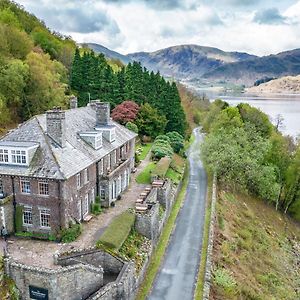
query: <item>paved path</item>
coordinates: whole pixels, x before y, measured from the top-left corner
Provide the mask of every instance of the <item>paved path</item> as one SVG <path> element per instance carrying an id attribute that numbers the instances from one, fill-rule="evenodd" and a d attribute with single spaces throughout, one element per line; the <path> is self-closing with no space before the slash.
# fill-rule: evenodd
<path id="1" fill-rule="evenodd" d="M 198 129 L 194 129 L 194 133 L 196 138 L 189 151 L 188 156 L 190 164 L 190 174 L 185 201 L 177 218 L 175 228 L 169 244 L 160 270 L 156 277 L 152 290 L 148 299 L 153 300 L 192 300 L 193 298 L 196 280 L 198 272 L 202 242 L 203 228 L 205 216 L 205 204 L 207 184 L 206 174 L 200 159 L 200 144 L 202 140 L 202 136 Z"/>

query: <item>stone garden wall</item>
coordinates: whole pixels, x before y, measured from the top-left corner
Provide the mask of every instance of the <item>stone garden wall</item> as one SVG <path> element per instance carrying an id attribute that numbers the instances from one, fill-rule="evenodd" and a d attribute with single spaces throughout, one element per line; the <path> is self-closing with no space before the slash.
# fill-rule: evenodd
<path id="1" fill-rule="evenodd" d="M 45 299 L 65 300 L 66 299 L 72 300 L 85 299 L 100 288 L 103 284 L 103 270 L 100 266 L 97 268 L 93 266 L 84 264 L 78 264 L 70 266 L 58 268 L 59 269 L 49 269 L 29 266 L 15 262 L 9 256 L 4 259 L 5 272 L 9 277 L 13 279 L 20 293 L 20 300 L 27 300 L 32 299 L 30 296 L 30 289 L 34 289 L 35 293 L 43 294 L 47 293 L 48 297 L 44 296 Z"/>
<path id="2" fill-rule="evenodd" d="M 207 300 L 209 299 L 211 283 L 212 261 L 212 256 L 214 237 L 214 230 L 216 218 L 216 212 L 217 190 L 217 181 L 216 176 L 214 176 L 212 190 L 211 212 L 211 217 L 209 229 L 208 245 L 206 262 L 205 271 L 204 283 L 203 294 L 203 298 L 201 299 Z"/>

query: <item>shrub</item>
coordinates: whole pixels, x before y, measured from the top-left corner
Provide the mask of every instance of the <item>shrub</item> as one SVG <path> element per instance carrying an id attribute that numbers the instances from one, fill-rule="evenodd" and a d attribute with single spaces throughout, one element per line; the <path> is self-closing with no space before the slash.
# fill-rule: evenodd
<path id="1" fill-rule="evenodd" d="M 179 153 L 182 148 L 183 150 L 184 146 L 184 137 L 177 132 L 175 131 L 171 132 L 169 132 L 166 134 L 169 139 L 171 147 L 172 147 L 175 153 Z"/>
<path id="2" fill-rule="evenodd" d="M 160 159 L 155 168 L 152 172 L 152 177 L 161 178 L 165 178 L 165 176 L 170 166 L 171 160 L 172 159 L 168 157 L 164 157 Z"/>
<path id="3" fill-rule="evenodd" d="M 166 136 L 160 135 L 162 136 L 158 136 L 158 139 L 156 139 L 152 147 L 152 151 L 154 158 L 159 159 L 166 156 L 172 157 L 174 153 L 169 141 L 168 137 Z"/>
<path id="4" fill-rule="evenodd" d="M 100 196 L 96 196 L 95 199 L 95 203 L 100 203 Z"/>
<path id="5" fill-rule="evenodd" d="M 15 219 L 16 225 L 16 232 L 21 232 L 23 228 L 23 207 L 19 205 L 17 205 L 16 208 L 16 221 Z"/>
<path id="6" fill-rule="evenodd" d="M 229 294 L 233 294 L 235 290 L 237 284 L 235 280 L 230 273 L 230 272 L 225 269 L 221 268 L 222 269 L 216 269 L 214 272 L 214 280 L 217 285 L 223 288 L 226 293 Z"/>
<path id="7" fill-rule="evenodd" d="M 127 122 L 126 124 L 126 128 L 136 133 L 138 133 L 138 129 L 137 125 L 131 122 Z"/>
<path id="8" fill-rule="evenodd" d="M 97 202 L 91 204 L 91 212 L 95 215 L 99 215 L 101 212 L 101 207 L 100 203 L 95 203 Z"/>
<path id="9" fill-rule="evenodd" d="M 97 242 L 96 246 L 99 248 L 103 247 L 103 246 L 112 250 L 118 250 L 122 245 L 126 239 L 132 228 L 135 220 L 135 215 L 129 211 L 125 211 L 125 212 L 114 218 L 113 220 L 106 229 L 100 238 Z"/>
<path id="10" fill-rule="evenodd" d="M 74 241 L 80 235 L 82 231 L 82 227 L 81 224 L 76 224 L 78 223 L 70 225 L 70 227 L 62 230 L 61 235 L 61 239 L 63 243 L 68 243 Z"/>

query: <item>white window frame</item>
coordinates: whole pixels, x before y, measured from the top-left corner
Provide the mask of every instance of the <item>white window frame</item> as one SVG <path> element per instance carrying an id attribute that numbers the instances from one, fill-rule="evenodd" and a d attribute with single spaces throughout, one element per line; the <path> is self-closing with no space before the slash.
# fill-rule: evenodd
<path id="1" fill-rule="evenodd" d="M 84 180 L 85 184 L 89 182 L 89 169 L 87 168 L 85 169 L 84 170 Z"/>
<path id="2" fill-rule="evenodd" d="M 50 221 L 51 214 L 50 213 L 50 209 L 44 208 L 39 208 L 40 222 L 40 227 L 43 228 L 47 228 L 47 229 L 51 228 Z M 48 217 L 48 221 L 48 225 L 43 225 L 45 220 L 47 219 L 46 217 L 44 220 L 42 216 L 46 216 Z"/>
<path id="3" fill-rule="evenodd" d="M 8 149 L 0 149 L 0 163 L 8 163 L 9 161 L 9 153 Z"/>
<path id="4" fill-rule="evenodd" d="M 108 160 L 107 169 L 111 170 L 111 155 L 109 154 L 106 156 L 108 157 L 107 162 Z"/>
<path id="5" fill-rule="evenodd" d="M 94 203 L 95 201 L 95 193 L 94 188 L 92 189 L 91 190 L 89 194 L 90 200 L 89 199 L 90 203 Z"/>
<path id="6" fill-rule="evenodd" d="M 27 165 L 27 151 L 25 150 L 24 150 L 15 149 L 11 150 L 11 160 L 13 164 L 22 165 Z"/>
<path id="7" fill-rule="evenodd" d="M 119 175 L 117 182 L 117 186 L 118 190 L 117 188 L 117 194 L 120 195 L 122 191 L 122 182 L 121 175 Z"/>
<path id="8" fill-rule="evenodd" d="M 20 181 L 20 192 L 23 194 L 31 194 L 31 187 L 30 180 L 21 178 Z M 28 188 L 29 186 L 29 190 Z M 27 184 L 29 185 L 26 185 Z"/>
<path id="9" fill-rule="evenodd" d="M 100 200 L 105 200 L 106 196 L 106 191 L 105 187 L 104 187 L 100 185 L 100 191 L 99 192 Z"/>
<path id="10" fill-rule="evenodd" d="M 76 176 L 76 181 L 77 189 L 79 190 L 81 187 L 81 173 L 78 173 Z"/>
<path id="11" fill-rule="evenodd" d="M 23 209 L 22 222 L 23 220 L 23 226 L 33 226 L 32 209 L 32 207 L 26 206 L 24 206 Z M 27 217 L 26 219 L 30 221 L 31 222 L 25 222 L 25 215 L 25 213 Z"/>
<path id="12" fill-rule="evenodd" d="M 49 196 L 49 182 L 46 180 L 39 180 L 38 183 L 38 189 L 39 195 L 45 196 Z"/>
<path id="13" fill-rule="evenodd" d="M 98 171 L 99 175 L 103 175 L 104 171 L 104 163 L 103 159 L 101 159 L 98 164 Z"/>

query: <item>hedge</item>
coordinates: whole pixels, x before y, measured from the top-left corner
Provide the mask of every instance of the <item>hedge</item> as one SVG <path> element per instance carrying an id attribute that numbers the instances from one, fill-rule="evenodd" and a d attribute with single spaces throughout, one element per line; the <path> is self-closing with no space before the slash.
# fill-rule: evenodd
<path id="1" fill-rule="evenodd" d="M 157 164 L 155 168 L 152 172 L 152 177 L 160 178 L 164 178 L 170 166 L 171 160 L 171 158 L 166 156 L 166 157 L 161 158 Z"/>
<path id="2" fill-rule="evenodd" d="M 121 214 L 113 219 L 113 220 L 106 229 L 100 238 L 97 242 L 96 245 L 98 248 L 102 248 L 103 246 L 112 250 L 119 250 L 122 245 L 126 239 L 132 228 L 134 224 L 135 219 L 135 215 L 128 211 L 126 211 Z"/>

